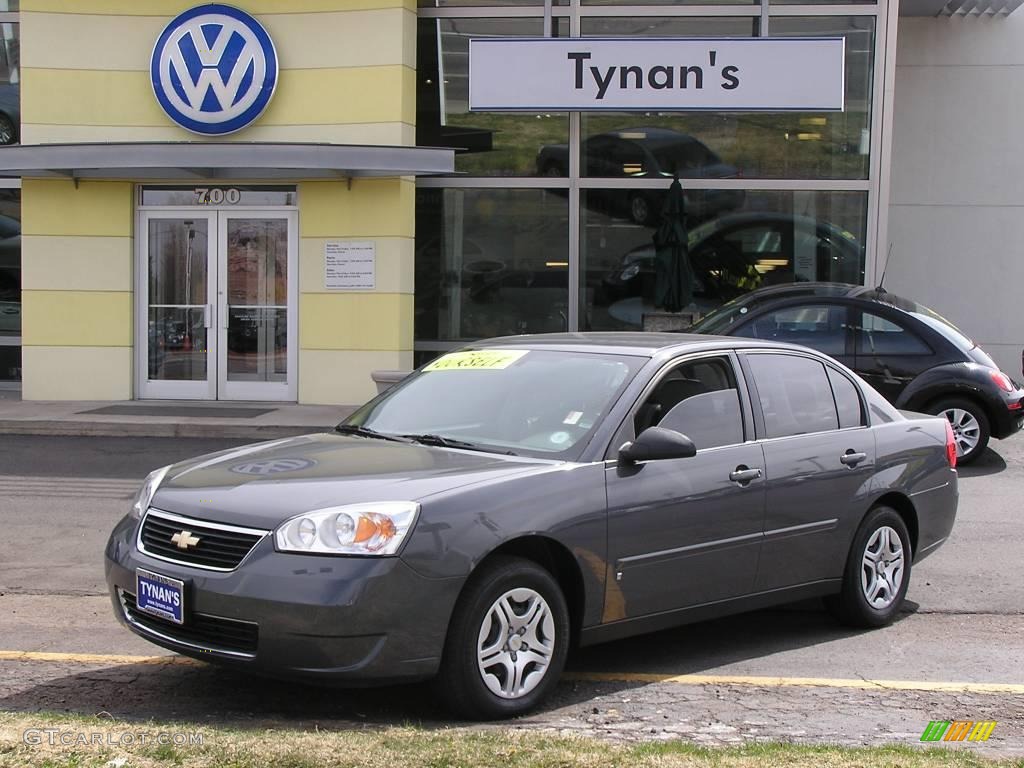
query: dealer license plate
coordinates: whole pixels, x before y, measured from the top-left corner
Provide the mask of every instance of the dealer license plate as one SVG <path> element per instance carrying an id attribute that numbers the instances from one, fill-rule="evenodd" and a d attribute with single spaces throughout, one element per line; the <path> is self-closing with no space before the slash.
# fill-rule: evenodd
<path id="1" fill-rule="evenodd" d="M 184 608 L 184 581 L 174 579 L 142 569 L 136 569 L 136 605 L 139 610 L 179 624 L 183 624 Z"/>

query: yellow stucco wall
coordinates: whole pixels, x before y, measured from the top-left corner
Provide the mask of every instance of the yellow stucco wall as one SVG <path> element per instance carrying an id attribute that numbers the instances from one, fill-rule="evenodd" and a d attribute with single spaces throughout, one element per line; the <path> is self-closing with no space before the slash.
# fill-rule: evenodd
<path id="1" fill-rule="evenodd" d="M 336 143 L 414 144 L 415 100 L 415 3 L 405 0 L 239 0 L 233 4 L 257 17 L 273 40 L 279 57 L 280 73 L 276 94 L 265 113 L 252 126 L 224 138 L 199 137 L 173 124 L 161 111 L 153 95 L 148 68 L 153 45 L 165 25 L 177 14 L 197 4 L 193 1 L 25 0 L 22 4 L 22 136 L 25 144 L 106 140 L 129 141 L 328 141 Z"/>
<path id="2" fill-rule="evenodd" d="M 376 393 L 369 373 L 376 369 L 411 369 L 412 359 L 413 309 L 413 235 L 415 187 L 410 179 L 355 180 L 350 189 L 345 182 L 309 182 L 299 185 L 300 217 L 300 284 L 299 307 L 300 357 L 299 402 L 358 403 Z M 371 241 L 375 244 L 376 268 L 374 291 L 338 291 L 326 289 L 324 278 L 324 252 L 327 242 L 348 240 Z"/>
<path id="3" fill-rule="evenodd" d="M 21 24 L 22 136 L 24 143 L 203 141 L 244 142 L 277 141 L 415 145 L 415 0 L 234 0 L 233 4 L 258 17 L 274 41 L 281 65 L 276 96 L 264 114 L 248 128 L 224 138 L 200 137 L 177 126 L 159 109 L 147 74 L 153 43 L 173 16 L 198 4 L 195 0 L 22 0 Z M 135 396 L 133 322 L 137 302 L 133 292 L 135 207 L 132 180 L 111 182 L 26 181 L 23 190 L 23 396 L 27 399 L 123 399 Z M 414 182 L 389 179 L 297 183 L 299 190 L 298 308 L 298 398 L 307 403 L 358 403 L 374 393 L 370 370 L 412 367 Z M 324 285 L 324 250 L 328 241 L 373 240 L 378 261 L 374 291 L 330 291 Z M 189 177 L 182 182 L 194 186 L 203 182 Z"/>
<path id="4" fill-rule="evenodd" d="M 132 184 L 125 182 L 81 182 L 77 189 L 71 181 L 24 180 L 22 198 L 22 282 L 23 398 L 28 399 L 123 399 L 131 396 L 132 386 Z"/>

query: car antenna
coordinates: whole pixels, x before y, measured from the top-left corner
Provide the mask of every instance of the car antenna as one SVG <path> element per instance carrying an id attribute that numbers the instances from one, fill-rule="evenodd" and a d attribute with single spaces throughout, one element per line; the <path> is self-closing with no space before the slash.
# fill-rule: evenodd
<path id="1" fill-rule="evenodd" d="M 882 293 L 886 293 L 883 285 L 887 269 L 893 249 L 893 244 L 891 241 L 890 244 L 882 274 L 876 290 Z"/>

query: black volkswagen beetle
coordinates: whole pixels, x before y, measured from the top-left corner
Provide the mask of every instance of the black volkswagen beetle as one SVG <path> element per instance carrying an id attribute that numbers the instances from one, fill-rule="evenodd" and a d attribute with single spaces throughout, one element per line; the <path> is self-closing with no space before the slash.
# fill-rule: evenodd
<path id="1" fill-rule="evenodd" d="M 847 284 L 809 282 L 760 289 L 733 300 L 695 324 L 689 331 L 797 343 L 822 351 L 853 369 L 898 408 L 945 416 L 954 430 L 959 464 L 966 465 L 979 457 L 992 437 L 1002 440 L 1024 427 L 1024 389 L 1000 369 L 988 354 L 946 319 L 922 305 L 880 289 Z"/>
<path id="2" fill-rule="evenodd" d="M 565 334 L 492 339 L 440 357 L 358 410 L 334 431 L 238 448 L 165 467 L 151 474 L 106 546 L 106 573 L 116 616 L 136 634 L 168 649 L 268 675 L 347 685 L 433 678 L 453 710 L 472 719 L 512 716 L 538 705 L 556 684 L 570 648 L 803 598 L 824 596 L 842 622 L 872 628 L 892 621 L 904 600 L 913 564 L 937 549 L 952 531 L 957 505 L 956 454 L 948 421 L 899 412 L 847 368 L 819 353 L 786 344 L 668 334 Z"/>

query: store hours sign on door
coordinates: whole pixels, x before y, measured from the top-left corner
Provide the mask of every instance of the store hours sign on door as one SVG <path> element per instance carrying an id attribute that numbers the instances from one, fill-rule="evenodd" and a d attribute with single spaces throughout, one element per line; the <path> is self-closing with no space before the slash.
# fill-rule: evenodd
<path id="1" fill-rule="evenodd" d="M 375 266 L 376 256 L 374 241 L 332 241 L 325 244 L 325 288 L 329 290 L 375 290 Z"/>

